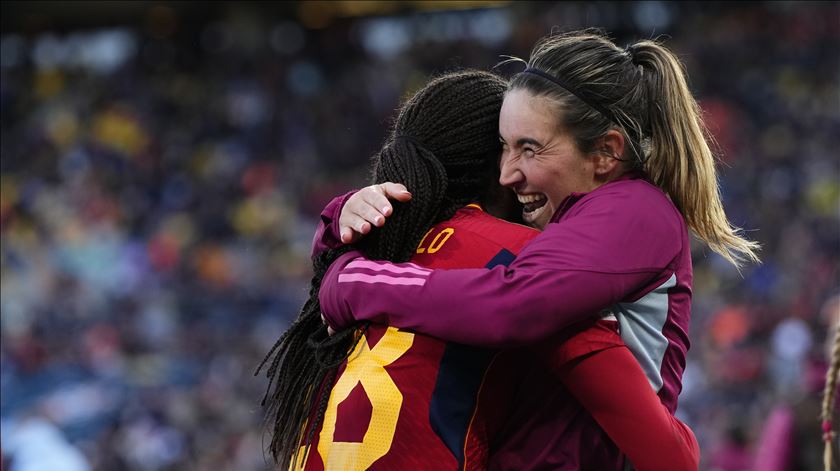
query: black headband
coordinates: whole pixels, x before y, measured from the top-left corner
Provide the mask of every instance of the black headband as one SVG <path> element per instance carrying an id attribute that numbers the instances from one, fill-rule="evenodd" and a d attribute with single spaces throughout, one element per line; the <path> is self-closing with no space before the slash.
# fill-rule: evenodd
<path id="1" fill-rule="evenodd" d="M 554 83 L 579 99 L 592 108 L 598 111 L 605 117 L 615 124 L 618 125 L 617 121 L 612 113 L 604 107 L 593 101 L 585 98 L 575 91 L 572 87 L 568 85 L 561 79 L 539 69 L 528 67 L 520 73 L 527 73 L 539 76 Z"/>

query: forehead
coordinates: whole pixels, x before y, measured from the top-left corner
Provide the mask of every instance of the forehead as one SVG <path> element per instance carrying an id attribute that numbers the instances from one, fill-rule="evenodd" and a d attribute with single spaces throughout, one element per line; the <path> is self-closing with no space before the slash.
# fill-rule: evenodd
<path id="1" fill-rule="evenodd" d="M 506 93 L 501 110 L 499 128 L 501 137 L 509 143 L 523 137 L 530 137 L 545 141 L 560 133 L 557 114 L 557 107 L 547 98 L 543 96 L 535 96 L 528 91 L 519 89 L 510 91 Z"/>

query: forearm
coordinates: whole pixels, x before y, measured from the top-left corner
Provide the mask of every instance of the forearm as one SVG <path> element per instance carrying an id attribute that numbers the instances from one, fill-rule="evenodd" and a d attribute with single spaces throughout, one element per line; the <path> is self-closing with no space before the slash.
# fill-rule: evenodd
<path id="1" fill-rule="evenodd" d="M 691 429 L 669 413 L 649 384 L 641 368 L 626 347 L 612 347 L 588 356 L 562 371 L 562 379 L 567 388 L 590 413 L 632 463 L 638 471 L 666 471 L 697 470 L 699 465 L 699 447 Z"/>
<path id="2" fill-rule="evenodd" d="M 359 321 L 381 322 L 434 336 L 443 340 L 478 346 L 507 347 L 526 345 L 553 335 L 569 325 L 593 315 L 618 301 L 640 279 L 650 275 L 642 274 L 635 277 L 579 270 L 511 270 L 501 266 L 492 269 L 448 270 L 429 270 L 410 264 L 393 264 L 360 260 L 351 261 L 359 253 L 351 252 L 338 259 L 328 271 L 321 289 L 321 307 L 329 324 L 338 330 Z"/>
<path id="3" fill-rule="evenodd" d="M 438 270 L 412 270 L 411 264 L 390 264 L 345 266 L 349 261 L 331 266 L 321 285 L 321 307 L 331 327 L 340 329 L 359 321 L 383 322 L 451 341 L 477 346 L 506 347 L 525 345 L 551 336 L 565 327 L 635 295 L 659 277 L 671 275 L 665 270 L 680 251 L 682 240 L 674 237 L 674 231 L 663 228 L 652 231 L 631 230 L 627 231 L 614 230 L 614 220 L 624 217 L 614 200 L 594 200 L 585 205 L 586 212 L 562 222 L 549 224 L 544 231 L 525 247 L 508 267 L 498 266 L 492 269 Z M 643 221 L 654 228 L 658 219 Z M 643 222 L 632 220 L 635 227 Z"/>

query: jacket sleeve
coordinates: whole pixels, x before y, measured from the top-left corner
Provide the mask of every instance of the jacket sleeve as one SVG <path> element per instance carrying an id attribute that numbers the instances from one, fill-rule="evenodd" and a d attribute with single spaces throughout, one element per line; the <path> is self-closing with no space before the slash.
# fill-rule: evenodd
<path id="1" fill-rule="evenodd" d="M 699 466 L 699 448 L 696 438 L 690 428 L 668 412 L 652 389 L 638 363 L 626 347 L 621 346 L 599 351 L 571 364 L 560 373 L 563 383 L 593 417 L 627 457 L 638 471 L 696 471 Z"/>
<path id="2" fill-rule="evenodd" d="M 341 242 L 338 222 L 342 209 L 347 200 L 358 190 L 354 190 L 340 196 L 333 198 L 322 211 L 320 215 L 320 220 L 313 239 L 311 257 L 314 258 L 320 254 L 328 250 L 335 249 L 344 244 Z"/>
<path id="3" fill-rule="evenodd" d="M 497 266 L 492 269 L 428 270 L 414 265 L 367 261 L 352 251 L 336 261 L 328 271 L 322 283 L 320 294 L 321 307 L 327 321 L 333 328 L 342 329 L 358 321 L 373 321 L 413 330 L 449 341 L 478 346 L 509 347 L 525 345 L 554 335 L 564 327 L 593 315 L 637 292 L 665 274 L 665 269 L 681 250 L 680 224 L 639 208 L 620 198 L 592 198 L 575 205 L 578 211 L 561 222 L 549 224 L 545 231 L 533 240 L 508 267 Z"/>

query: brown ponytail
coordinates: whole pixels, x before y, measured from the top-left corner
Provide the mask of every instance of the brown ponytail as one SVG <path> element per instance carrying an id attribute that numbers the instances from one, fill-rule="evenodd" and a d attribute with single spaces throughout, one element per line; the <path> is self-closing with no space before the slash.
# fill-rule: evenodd
<path id="1" fill-rule="evenodd" d="M 654 41 L 645 40 L 637 43 L 628 49 L 633 64 L 642 68 L 641 78 L 646 89 L 647 105 L 644 112 L 649 132 L 649 152 L 644 166 L 647 173 L 655 184 L 665 190 L 682 213 L 689 227 L 715 251 L 737 266 L 746 260 L 757 262 L 758 243 L 747 240 L 740 235 L 742 231 L 729 222 L 723 208 L 718 184 L 714 157 L 706 139 L 707 133 L 701 118 L 701 111 L 687 85 L 683 66 L 673 53 Z"/>
<path id="2" fill-rule="evenodd" d="M 684 69 L 673 53 L 654 41 L 643 40 L 624 50 L 618 47 L 599 30 L 590 29 L 545 37 L 535 46 L 527 63 L 528 68 L 544 74 L 525 73 L 516 75 L 511 82 L 511 89 L 526 89 L 535 96 L 544 96 L 559 104 L 561 125 L 575 137 L 578 148 L 584 153 L 592 151 L 598 139 L 611 129 L 618 129 L 624 134 L 628 143 L 623 157 L 635 167 L 643 169 L 657 186 L 666 192 L 683 215 L 689 228 L 715 251 L 738 267 L 744 261 L 758 261 L 759 244 L 742 237 L 740 229 L 729 222 L 724 211 L 719 191 L 714 157 L 709 146 L 699 107 L 687 86 Z"/>

